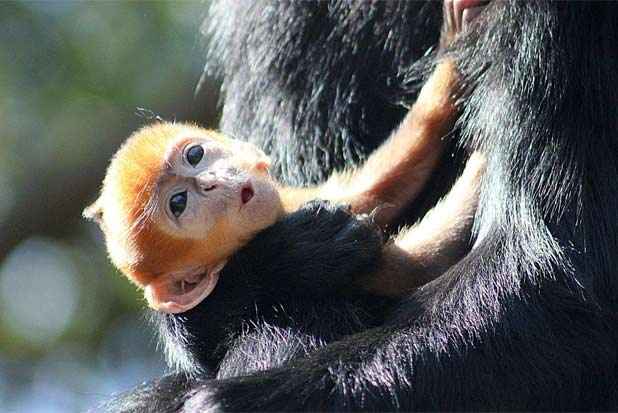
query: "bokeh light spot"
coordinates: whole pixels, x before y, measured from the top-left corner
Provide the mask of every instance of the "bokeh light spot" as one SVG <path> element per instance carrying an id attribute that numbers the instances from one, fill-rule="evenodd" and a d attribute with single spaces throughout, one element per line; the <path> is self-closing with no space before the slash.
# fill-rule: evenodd
<path id="1" fill-rule="evenodd" d="M 0 269 L 0 304 L 2 308 L 1 319 L 12 332 L 34 345 L 44 345 L 52 341 L 63 333 L 70 324 L 75 314 L 79 294 L 76 269 L 68 252 L 59 244 L 51 240 L 40 238 L 31 238 L 18 245 L 9 255 Z"/>

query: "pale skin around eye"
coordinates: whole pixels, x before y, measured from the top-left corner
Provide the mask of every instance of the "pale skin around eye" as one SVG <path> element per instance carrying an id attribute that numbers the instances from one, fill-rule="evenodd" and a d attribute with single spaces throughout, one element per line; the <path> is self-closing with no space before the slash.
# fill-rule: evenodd
<path id="1" fill-rule="evenodd" d="M 265 155 L 251 146 L 240 142 L 233 142 L 231 148 L 227 149 L 206 140 L 193 140 L 175 145 L 168 157 L 167 164 L 171 166 L 160 181 L 157 202 L 160 213 L 157 220 L 169 234 L 182 238 L 205 239 L 217 221 L 225 220 L 227 229 L 237 238 L 250 237 L 260 230 L 272 224 L 280 215 L 281 209 L 277 186 L 268 174 L 268 161 Z"/>

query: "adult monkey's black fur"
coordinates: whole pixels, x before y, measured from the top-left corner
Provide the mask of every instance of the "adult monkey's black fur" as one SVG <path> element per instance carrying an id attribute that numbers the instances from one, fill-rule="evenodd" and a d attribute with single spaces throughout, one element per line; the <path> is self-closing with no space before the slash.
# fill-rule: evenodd
<path id="1" fill-rule="evenodd" d="M 239 319 L 255 312 L 238 336 L 237 316 L 208 318 L 209 298 L 192 312 L 162 321 L 170 347 L 185 355 L 186 365 L 208 368 L 211 331 L 231 332 L 237 341 L 220 341 L 214 357 L 225 357 L 217 380 L 184 379 L 173 375 L 145 385 L 108 406 L 113 409 L 149 409 L 199 411 L 215 406 L 225 410 L 360 409 L 393 410 L 461 409 L 560 410 L 617 409 L 618 287 L 618 45 L 618 5 L 611 3 L 495 2 L 454 53 L 470 87 L 460 125 L 461 142 L 469 147 L 482 148 L 489 158 L 478 221 L 479 234 L 474 250 L 459 264 L 400 304 L 382 320 L 365 316 L 350 298 L 338 320 L 324 317 L 325 328 L 342 324 L 341 338 L 321 332 L 310 315 L 334 311 L 327 301 L 316 303 L 285 285 L 285 251 L 258 266 L 265 280 L 273 282 L 268 270 L 272 263 L 279 288 L 286 290 L 279 313 L 260 306 L 279 297 L 257 297 L 258 307 L 238 315 Z M 323 178 L 308 159 L 296 172 L 292 168 L 314 139 L 321 139 L 322 153 L 332 152 L 326 168 L 351 160 L 378 143 L 367 140 L 396 125 L 397 109 L 388 103 L 409 99 L 406 74 L 414 73 L 411 45 L 416 39 L 411 26 L 420 4 L 383 2 L 341 5 L 306 3 L 259 3 L 254 10 L 227 6 L 229 18 L 219 16 L 221 49 L 225 56 L 227 96 L 222 128 L 273 145 L 272 152 L 281 155 L 282 175 L 291 180 Z M 325 211 L 320 222 L 333 222 L 333 231 L 362 237 L 367 266 L 376 240 L 335 211 Z M 305 266 L 328 261 L 329 254 L 314 251 L 289 270 L 291 283 Z M 302 215 L 280 225 L 274 235 L 294 234 L 295 224 L 307 229 Z M 251 259 L 253 245 L 238 258 L 241 266 L 221 277 L 242 273 L 242 259 Z M 345 245 L 351 238 L 341 237 L 327 249 Z M 366 73 L 374 68 L 387 71 L 375 78 Z M 447 161 L 443 168 L 455 169 L 457 161 Z M 276 239 L 264 237 L 263 249 Z M 269 291 L 269 286 L 257 286 L 257 291 Z M 389 115 L 370 118 L 381 110 Z M 346 263 L 343 273 L 355 270 Z M 318 282 L 329 279 L 319 273 Z"/>

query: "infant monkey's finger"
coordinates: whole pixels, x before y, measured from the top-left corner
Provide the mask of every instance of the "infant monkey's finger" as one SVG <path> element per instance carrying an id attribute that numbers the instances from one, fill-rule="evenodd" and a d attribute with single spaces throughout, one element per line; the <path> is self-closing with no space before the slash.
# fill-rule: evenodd
<path id="1" fill-rule="evenodd" d="M 470 24 L 482 11 L 489 4 L 490 0 L 444 0 L 443 5 L 443 21 L 440 45 L 443 48 L 448 47 L 458 34 L 467 29 Z"/>

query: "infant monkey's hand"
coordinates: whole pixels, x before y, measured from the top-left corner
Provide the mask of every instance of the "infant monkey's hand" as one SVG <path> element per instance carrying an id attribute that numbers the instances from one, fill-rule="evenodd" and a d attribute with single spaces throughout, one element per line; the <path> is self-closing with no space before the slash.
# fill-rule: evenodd
<path id="1" fill-rule="evenodd" d="M 440 47 L 443 48 L 448 47 L 453 41 L 457 34 L 465 30 L 490 2 L 490 0 L 443 0 L 443 23 L 441 32 Z"/>
<path id="2" fill-rule="evenodd" d="M 306 204 L 299 210 L 286 216 L 275 224 L 261 232 L 238 253 L 239 258 L 250 259 L 255 276 L 273 278 L 280 277 L 282 284 L 295 293 L 306 294 L 327 293 L 349 284 L 353 278 L 373 269 L 381 256 L 383 245 L 382 232 L 366 217 L 359 217 L 350 213 L 346 207 L 336 206 L 326 201 L 315 200 Z"/>

